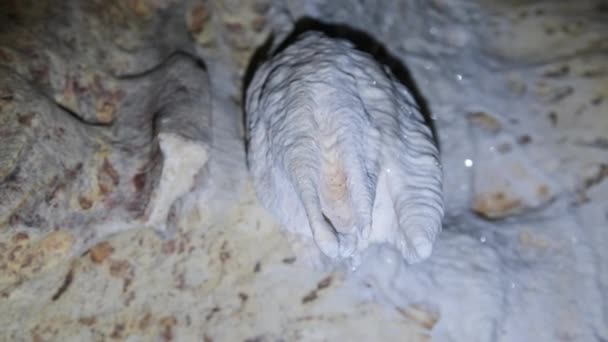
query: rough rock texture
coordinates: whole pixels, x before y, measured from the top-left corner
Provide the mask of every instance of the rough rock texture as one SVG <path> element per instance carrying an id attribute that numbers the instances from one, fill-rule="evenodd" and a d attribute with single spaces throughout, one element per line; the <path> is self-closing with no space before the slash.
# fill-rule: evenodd
<path id="1" fill-rule="evenodd" d="M 130 0 L 124 1 L 5 1 L 0 4 L 0 83 L 0 176 L 2 180 L 0 244 L 0 340 L 156 339 L 161 340 L 309 340 L 566 341 L 599 341 L 608 340 L 608 239 L 608 197 L 606 133 L 608 129 L 606 42 L 607 7 L 603 1 L 550 2 L 433 0 L 429 1 L 279 1 L 267 2 Z M 393 250 L 373 247 L 355 274 L 310 270 L 289 248 L 290 236 L 283 236 L 256 203 L 252 190 L 241 191 L 246 180 L 239 104 L 246 67 L 263 43 L 279 44 L 302 16 L 355 26 L 385 44 L 388 54 L 407 64 L 435 119 L 444 170 L 447 218 L 432 257 L 420 265 L 403 265 Z M 211 119 L 206 141 L 188 140 L 191 152 L 204 147 L 208 158 L 198 192 L 182 201 L 197 204 L 174 217 L 174 232 L 161 239 L 149 229 L 122 230 L 112 223 L 101 231 L 90 223 L 104 221 L 103 214 L 118 218 L 123 214 L 142 228 L 146 224 L 123 204 L 104 212 L 100 184 L 122 200 L 132 199 L 135 183 L 151 193 L 159 187 L 164 167 L 158 134 L 146 125 L 120 127 L 135 117 L 153 119 L 153 115 L 128 111 L 147 103 L 153 112 L 161 83 L 150 76 L 164 74 L 195 82 L 186 84 L 209 97 L 197 113 Z M 55 176 L 66 183 L 55 199 L 64 210 L 44 210 Z M 476 198 L 492 199 L 508 183 L 509 194 L 476 211 Z M 512 169 L 516 164 L 526 171 L 525 188 L 520 188 Z M 83 242 L 89 232 L 118 233 L 104 242 L 100 236 Z M 27 175 L 29 180 L 9 189 L 12 175 Z M 133 178 L 147 162 L 155 166 L 143 177 Z M 74 143 L 62 144 L 53 129 L 63 127 L 64 138 Z M 11 224 L 12 213 L 28 213 L 29 209 L 41 216 L 21 215 Z M 162 217 L 167 206 L 148 206 Z M 194 62 L 188 55 L 205 61 L 206 72 Z M 542 185 L 548 185 L 548 197 L 537 197 L 545 193 L 536 191 Z M 503 205 L 510 198 L 518 198 L 520 206 Z M 35 225 L 43 220 L 72 225 Z M 165 152 L 179 140 L 167 139 Z M 509 167 L 500 167 L 501 150 Z M 73 253 L 91 247 L 83 256 Z M 498 149 L 504 141 L 512 148 Z M 186 53 L 171 58 L 178 49 Z M 137 139 L 125 139 L 130 131 Z"/>
<path id="2" fill-rule="evenodd" d="M 194 59 L 184 54 L 173 54 L 160 62 L 157 58 L 150 62 L 147 70 L 128 69 L 128 59 L 137 59 L 145 36 L 157 27 L 135 12 L 115 6 L 75 2 L 55 3 L 8 3 L 0 37 L 0 75 L 2 132 L 0 146 L 0 222 L 5 240 L 41 240 L 40 246 L 49 238 L 62 244 L 58 256 L 65 257 L 80 251 L 111 233 L 140 225 L 148 225 L 165 232 L 173 203 L 197 185 L 195 179 L 207 160 L 211 137 L 210 127 L 211 107 L 207 74 Z M 1 283 L 5 285 L 20 281 L 23 274 L 32 273 L 27 269 L 43 267 L 34 263 L 36 248 L 29 253 L 9 244 L 2 248 L 0 268 L 4 271 Z M 135 35 L 133 52 L 121 54 L 115 38 L 129 34 Z M 143 22 L 141 30 L 123 28 L 120 34 L 102 29 L 102 25 L 116 29 L 124 21 L 132 25 L 138 19 Z M 128 71 L 141 73 L 126 76 L 114 74 Z M 46 24 L 57 29 L 49 33 L 45 30 Z M 52 262 L 50 258 L 41 258 L 37 263 Z M 142 62 L 156 57 L 147 53 Z M 123 14 L 108 18 L 108 12 Z M 78 20 L 85 14 L 90 20 Z M 123 66 L 127 69 L 111 69 Z"/>
<path id="3" fill-rule="evenodd" d="M 102 339 L 239 341 L 246 340 L 330 340 L 350 339 L 354 336 L 369 340 L 399 336 L 418 341 L 429 340 L 429 331 L 437 320 L 414 307 L 389 310 L 358 296 L 359 287 L 354 283 L 347 283 L 343 275 L 319 273 L 305 267 L 302 261 L 294 256 L 285 238 L 276 233 L 278 228 L 256 203 L 251 201 L 254 196 L 252 189 L 245 191 L 246 202 L 240 203 L 218 223 L 202 212 L 183 219 L 184 228 L 177 231 L 174 238 L 162 241 L 149 230 L 129 231 L 97 245 L 83 255 L 57 267 L 56 272 L 44 276 L 45 281 L 29 288 L 23 287 L 2 298 L 2 338 L 10 340 L 83 340 Z M 203 230 L 199 229 L 201 222 L 206 222 Z"/>

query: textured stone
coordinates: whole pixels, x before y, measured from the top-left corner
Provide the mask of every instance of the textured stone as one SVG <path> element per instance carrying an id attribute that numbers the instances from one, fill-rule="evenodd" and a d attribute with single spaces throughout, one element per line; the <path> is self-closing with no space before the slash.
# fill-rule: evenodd
<path id="1" fill-rule="evenodd" d="M 485 218 L 496 219 L 523 213 L 547 205 L 556 197 L 556 188 L 547 177 L 526 155 L 523 149 L 513 136 L 505 131 L 497 118 L 489 114 L 477 112 L 469 115 L 471 130 L 474 136 L 476 149 L 475 158 L 466 160 L 473 169 L 473 197 L 472 210 Z"/>
<path id="2" fill-rule="evenodd" d="M 149 50 L 146 41 L 160 42 L 151 34 L 169 4 L 146 2 L 110 2 L 106 3 L 69 1 L 60 3 L 44 2 L 33 4 L 8 2 L 3 4 L 7 29 L 0 32 L 0 47 L 3 52 L 0 62 L 1 115 L 0 156 L 0 218 L 3 239 L 10 245 L 9 236 L 25 229 L 40 237 L 56 230 L 72 233 L 74 250 L 64 253 L 66 257 L 82 251 L 109 234 L 124 229 L 146 225 L 165 232 L 172 204 L 198 185 L 196 178 L 207 161 L 207 151 L 211 142 L 210 124 L 211 104 L 207 74 L 193 58 L 184 54 L 175 54 L 159 45 Z M 171 39 L 171 44 L 180 44 L 172 35 L 187 37 L 186 29 L 166 33 Z M 120 58 L 128 60 L 125 70 L 111 69 L 121 65 Z M 141 73 L 126 78 L 116 73 Z M 130 43 L 129 54 L 119 47 Z M 192 151 L 184 160 L 178 153 Z M 119 43 L 115 39 L 133 39 Z M 134 69 L 146 64 L 148 69 Z M 74 27 L 66 24 L 65 20 L 73 22 Z"/>
<path id="3" fill-rule="evenodd" d="M 0 179 L 2 191 L 0 218 L 16 211 L 20 214 L 0 227 L 0 340 L 241 340 L 580 341 L 608 340 L 608 308 L 607 198 L 605 134 L 608 130 L 605 50 L 606 4 L 596 0 L 550 2 L 433 0 L 367 1 L 200 1 L 196 0 L 58 1 L 0 1 Z M 346 24 L 374 36 L 398 62 L 406 64 L 430 110 L 438 134 L 444 171 L 447 218 L 432 258 L 414 266 L 395 263 L 397 254 L 383 247 L 371 255 L 357 285 L 345 274 L 309 270 L 303 257 L 289 248 L 294 236 L 284 236 L 257 205 L 251 191 L 238 191 L 246 177 L 239 117 L 244 65 L 255 71 L 256 59 L 287 37 L 302 17 L 315 18 L 332 25 Z M 159 92 L 136 92 L 138 82 L 163 69 L 176 49 L 205 61 L 212 95 L 212 147 L 209 151 L 200 193 L 177 201 L 199 203 L 193 212 L 169 209 L 170 225 L 178 228 L 161 239 L 148 229 L 121 231 L 111 223 L 104 232 L 117 234 L 105 238 L 114 251 L 98 245 L 97 264 L 87 252 L 81 241 L 84 234 L 98 229 L 87 221 L 107 205 L 121 207 L 126 187 L 146 200 L 160 182 L 162 153 L 150 127 L 142 123 L 123 130 L 125 115 Z M 554 185 L 553 199 L 541 206 L 507 213 L 504 220 L 480 220 L 470 213 L 479 148 L 476 135 L 481 132 L 496 148 L 502 133 L 511 148 L 509 160 L 537 170 Z M 501 124 L 496 136 L 472 127 L 467 114 L 485 112 Z M 35 225 L 62 212 L 68 217 L 75 212 L 80 232 L 71 225 Z M 132 201 L 124 217 L 143 212 L 147 203 Z M 46 197 L 61 210 L 27 210 L 45 202 Z M 60 143 L 55 134 L 84 144 Z M 116 145 L 115 137 L 136 137 Z M 119 212 L 110 211 L 110 218 L 123 220 Z M 192 78 L 205 78 L 197 66 Z M 165 84 L 165 75 L 148 83 Z M 500 180 L 509 173 L 499 169 Z M 207 212 L 220 214 L 214 221 Z M 198 4 L 207 5 L 188 14 Z"/>

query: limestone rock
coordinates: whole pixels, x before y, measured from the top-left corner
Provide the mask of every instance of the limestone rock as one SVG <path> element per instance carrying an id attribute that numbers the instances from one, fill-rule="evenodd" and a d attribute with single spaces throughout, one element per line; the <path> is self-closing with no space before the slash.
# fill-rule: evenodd
<path id="1" fill-rule="evenodd" d="M 200 183 L 197 179 L 207 161 L 211 138 L 211 97 L 206 71 L 194 58 L 182 53 L 158 56 L 147 50 L 145 58 L 139 58 L 157 23 L 141 9 L 121 9 L 122 2 L 106 4 L 72 1 L 60 3 L 40 2 L 39 7 L 24 3 L 6 3 L 8 16 L 4 23 L 8 28 L 0 32 L 0 149 L 0 235 L 7 247 L 3 258 L 9 258 L 13 249 L 11 237 L 23 233 L 34 239 L 44 239 L 47 234 L 57 231 L 72 236 L 69 252 L 64 253 L 66 257 L 119 230 L 146 225 L 164 232 L 173 204 Z M 134 35 L 132 52 L 124 53 L 115 39 Z M 110 66 L 120 66 L 119 58 L 130 60 L 125 70 L 113 70 Z M 121 22 L 142 25 L 137 29 L 120 26 Z M 125 72 L 140 72 L 128 77 L 116 75 Z M 148 70 L 134 70 L 142 64 L 149 64 Z M 70 20 L 78 29 L 65 24 L 64 20 Z M 48 32 L 46 25 L 57 29 Z M 162 13 L 157 10 L 156 21 Z M 85 16 L 91 20 L 78 20 Z M 78 53 L 81 47 L 86 53 Z"/>

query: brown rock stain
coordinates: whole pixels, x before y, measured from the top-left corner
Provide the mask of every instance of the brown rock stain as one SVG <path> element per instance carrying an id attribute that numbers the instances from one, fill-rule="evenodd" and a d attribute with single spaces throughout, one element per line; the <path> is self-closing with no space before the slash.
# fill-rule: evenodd
<path id="1" fill-rule="evenodd" d="M 152 320 L 152 316 L 148 311 L 140 320 L 138 324 L 138 328 L 141 330 L 146 330 Z"/>
<path id="2" fill-rule="evenodd" d="M 332 277 L 331 276 L 327 276 L 327 277 L 323 279 L 323 280 L 318 283 L 317 288 L 319 290 L 324 289 L 330 286 L 332 281 Z"/>
<path id="3" fill-rule="evenodd" d="M 107 124 L 111 123 L 114 119 L 114 114 L 116 110 L 116 104 L 106 99 L 98 99 L 96 102 L 96 118 L 97 122 L 103 124 Z"/>
<path id="4" fill-rule="evenodd" d="M 119 278 L 123 280 L 123 292 L 127 292 L 129 287 L 132 282 L 134 275 L 134 268 L 128 261 L 124 260 L 113 260 L 110 264 L 109 269 L 110 275 L 114 277 Z"/>
<path id="5" fill-rule="evenodd" d="M 91 208 L 93 204 L 92 200 L 84 196 L 80 196 L 78 199 L 78 202 L 80 206 L 83 210 L 87 210 Z"/>
<path id="6" fill-rule="evenodd" d="M 332 281 L 332 276 L 330 275 L 320 281 L 317 285 L 317 287 L 302 298 L 302 304 L 305 304 L 315 300 L 318 298 L 318 292 L 329 287 L 331 285 Z"/>
<path id="7" fill-rule="evenodd" d="M 129 7 L 137 16 L 146 17 L 150 16 L 152 13 L 152 9 L 151 9 L 148 1 L 144 0 L 128 0 L 127 3 Z"/>
<path id="8" fill-rule="evenodd" d="M 425 329 L 430 330 L 435 326 L 438 321 L 440 317 L 438 313 L 429 310 L 421 305 L 414 304 L 409 306 L 406 308 L 397 308 L 398 312 L 404 317 Z"/>
<path id="9" fill-rule="evenodd" d="M 89 250 L 89 254 L 91 261 L 98 264 L 101 263 L 109 257 L 113 253 L 114 249 L 110 243 L 106 241 L 99 243 L 93 247 Z"/>
<path id="10" fill-rule="evenodd" d="M 92 317 L 82 317 L 78 319 L 78 322 L 83 325 L 87 326 L 91 326 L 95 324 L 97 321 L 95 317 L 91 316 Z"/>
<path id="11" fill-rule="evenodd" d="M 488 218 L 499 218 L 514 212 L 522 208 L 523 202 L 519 199 L 510 197 L 502 191 L 498 191 L 493 193 L 479 194 L 474 200 L 472 207 L 473 211 L 483 217 Z"/>
<path id="12" fill-rule="evenodd" d="M 114 328 L 110 336 L 111 338 L 116 339 L 122 339 L 123 337 L 123 333 L 125 330 L 125 325 L 120 323 L 116 324 L 115 324 Z"/>
<path id="13" fill-rule="evenodd" d="M 198 34 L 203 31 L 210 16 L 210 12 L 207 6 L 203 4 L 196 4 L 189 13 L 187 20 L 188 30 L 193 34 Z"/>
<path id="14" fill-rule="evenodd" d="M 29 236 L 27 233 L 23 232 L 19 232 L 14 235 L 13 235 L 11 239 L 13 243 L 19 243 L 19 244 L 23 243 L 27 243 L 28 240 L 29 242 Z"/>
<path id="15" fill-rule="evenodd" d="M 120 176 L 106 156 L 103 161 L 97 176 L 99 191 L 102 195 L 106 195 L 113 191 L 114 187 L 118 185 L 120 181 Z"/>
<path id="16" fill-rule="evenodd" d="M 171 254 L 175 253 L 176 249 L 176 242 L 173 238 L 173 240 L 164 241 L 161 246 L 161 250 L 163 254 Z"/>
<path id="17" fill-rule="evenodd" d="M 26 114 L 19 114 L 18 117 L 18 122 L 23 125 L 29 127 L 33 126 L 32 125 L 32 121 L 35 115 L 34 113 L 28 113 Z"/>
<path id="18" fill-rule="evenodd" d="M 173 316 L 167 316 L 165 317 L 164 317 L 159 320 L 159 324 L 162 328 L 161 333 L 161 338 L 165 341 L 172 341 L 174 337 L 173 331 L 173 327 L 177 324 L 177 319 Z"/>
<path id="19" fill-rule="evenodd" d="M 541 249 L 545 249 L 549 247 L 549 241 L 527 230 L 523 230 L 525 231 L 520 232 L 518 236 L 519 241 L 521 245 L 527 248 Z"/>
<path id="20" fill-rule="evenodd" d="M 473 112 L 468 115 L 469 121 L 479 127 L 489 131 L 493 133 L 496 133 L 502 129 L 502 125 L 495 117 L 487 113 L 483 112 Z"/>
<path id="21" fill-rule="evenodd" d="M 64 231 L 56 231 L 51 233 L 45 238 L 40 242 L 39 249 L 43 251 L 48 254 L 51 254 L 59 256 L 64 256 L 68 254 L 72 247 L 74 243 L 74 238 L 71 233 Z"/>
<path id="22" fill-rule="evenodd" d="M 133 178 L 132 181 L 136 192 L 141 192 L 145 186 L 147 177 L 145 173 L 138 173 L 140 174 L 136 174 Z"/>
<path id="23" fill-rule="evenodd" d="M 550 191 L 549 187 L 547 185 L 543 184 L 541 184 L 541 185 L 537 187 L 537 192 L 538 196 L 542 198 L 546 198 L 549 197 Z"/>
<path id="24" fill-rule="evenodd" d="M 228 241 L 224 241 L 224 243 L 222 244 L 219 256 L 221 262 L 223 263 L 230 259 L 231 255 L 230 251 L 226 249 L 228 248 L 227 247 Z"/>
<path id="25" fill-rule="evenodd" d="M 302 298 L 302 304 L 305 304 L 313 301 L 317 299 L 318 298 L 316 290 L 313 290 Z"/>

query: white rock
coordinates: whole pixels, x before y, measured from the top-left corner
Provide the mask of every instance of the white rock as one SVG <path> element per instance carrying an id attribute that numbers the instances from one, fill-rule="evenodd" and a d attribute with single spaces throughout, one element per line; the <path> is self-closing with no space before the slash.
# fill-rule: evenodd
<path id="1" fill-rule="evenodd" d="M 307 33 L 258 69 L 248 89 L 246 105 L 249 149 L 248 162 L 258 196 L 263 204 L 286 229 L 312 237 L 323 253 L 330 257 L 355 257 L 372 242 L 386 242 L 397 247 L 408 262 L 416 262 L 429 256 L 443 216 L 442 178 L 437 149 L 432 139 L 432 135 L 408 90 L 383 69 L 371 56 L 355 50 L 349 42 L 330 38 L 320 33 Z"/>

